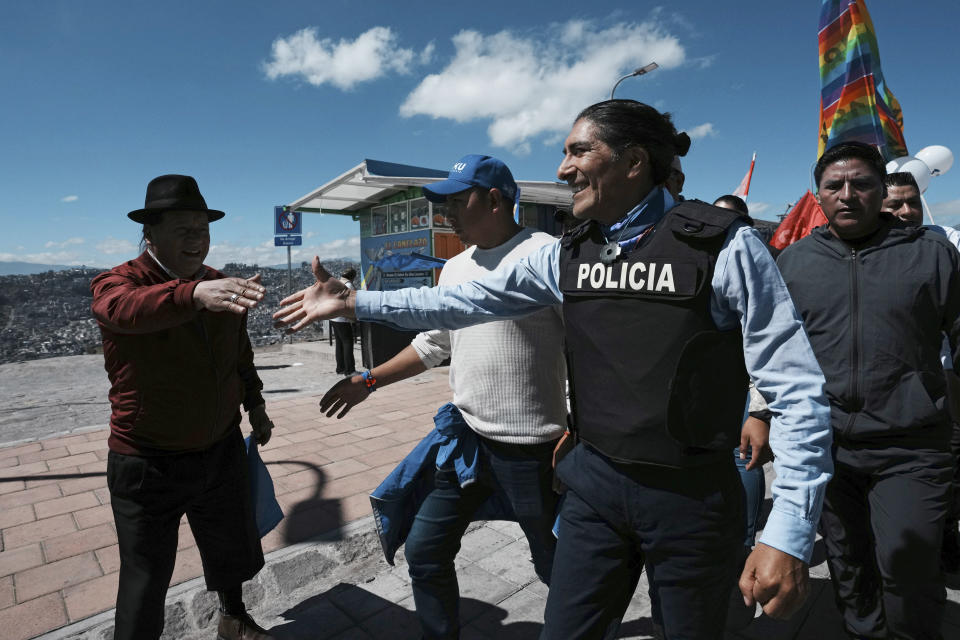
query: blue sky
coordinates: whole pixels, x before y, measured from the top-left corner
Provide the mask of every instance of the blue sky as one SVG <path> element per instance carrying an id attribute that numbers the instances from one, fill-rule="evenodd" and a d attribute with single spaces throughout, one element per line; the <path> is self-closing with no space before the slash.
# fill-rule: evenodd
<path id="1" fill-rule="evenodd" d="M 365 157 L 443 169 L 466 153 L 489 153 L 505 160 L 519 180 L 553 180 L 571 118 L 579 109 L 606 96 L 619 75 L 655 59 L 662 68 L 620 84 L 616 96 L 641 100 L 673 113 L 677 126 L 697 135 L 685 162 L 685 196 L 710 200 L 737 187 L 755 150 L 759 154 L 749 201 L 754 214 L 771 220 L 805 192 L 815 157 L 818 117 L 817 0 L 716 2 L 700 0 L 663 5 L 641 2 L 490 2 L 478 3 L 304 1 L 300 2 L 39 1 L 5 3 L 0 34 L 0 220 L 0 260 L 110 266 L 135 256 L 139 230 L 124 214 L 142 205 L 146 183 L 164 172 L 194 174 L 209 205 L 229 214 L 212 227 L 213 245 L 208 262 L 216 267 L 230 261 L 285 263 L 285 250 L 272 248 L 272 207 L 295 199 L 359 163 Z M 960 155 L 956 42 L 960 4 L 946 0 L 909 4 L 867 0 L 878 36 L 885 79 L 904 110 L 906 143 L 912 153 L 931 144 L 945 145 Z M 359 256 L 359 225 L 339 216 L 308 216 L 304 218 L 305 245 L 293 258 Z M 960 167 L 934 179 L 925 196 L 939 222 L 960 223 Z"/>

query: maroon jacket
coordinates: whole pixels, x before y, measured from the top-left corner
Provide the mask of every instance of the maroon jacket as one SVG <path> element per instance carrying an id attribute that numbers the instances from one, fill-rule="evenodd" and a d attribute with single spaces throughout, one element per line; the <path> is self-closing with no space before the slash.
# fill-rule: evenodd
<path id="1" fill-rule="evenodd" d="M 239 405 L 248 410 L 264 402 L 260 392 L 262 385 L 254 367 L 252 350 L 246 328 L 246 317 L 227 312 L 196 311 L 193 306 L 193 291 L 200 281 L 226 277 L 223 273 L 207 267 L 199 280 L 171 279 L 146 251 L 137 258 L 96 276 L 90 285 L 93 296 L 92 311 L 101 329 L 106 371 L 110 379 L 111 431 L 108 443 L 111 450 L 126 455 L 153 455 L 205 449 L 224 437 L 240 422 Z"/>

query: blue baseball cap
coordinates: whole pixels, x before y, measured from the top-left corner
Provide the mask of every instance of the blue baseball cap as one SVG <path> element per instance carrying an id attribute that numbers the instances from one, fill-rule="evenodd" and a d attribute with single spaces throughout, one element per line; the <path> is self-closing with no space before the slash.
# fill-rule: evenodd
<path id="1" fill-rule="evenodd" d="M 437 203 L 443 203 L 449 195 L 461 192 L 473 187 L 496 188 L 501 191 L 506 199 L 510 201 L 515 201 L 518 195 L 518 187 L 508 167 L 501 161 L 491 156 L 471 154 L 463 157 L 454 164 L 445 180 L 425 185 L 421 188 L 427 200 Z"/>

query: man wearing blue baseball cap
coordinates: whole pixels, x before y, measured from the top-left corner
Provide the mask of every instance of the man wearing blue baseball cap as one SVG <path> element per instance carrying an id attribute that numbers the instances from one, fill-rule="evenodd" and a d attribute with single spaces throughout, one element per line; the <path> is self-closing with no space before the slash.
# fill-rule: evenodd
<path id="1" fill-rule="evenodd" d="M 370 371 L 339 382 L 326 393 L 319 406 L 329 415 L 343 415 L 377 388 L 416 375 L 450 358 L 450 383 L 454 392 L 453 407 L 445 407 L 438 416 L 450 411 L 463 426 L 458 437 L 461 448 L 475 440 L 478 464 L 476 480 L 463 486 L 453 465 L 426 464 L 427 472 L 434 474 L 434 488 L 422 501 L 404 546 L 417 611 L 425 638 L 457 638 L 459 631 L 459 596 L 454 561 L 466 528 L 493 498 L 507 503 L 528 539 L 536 573 L 545 583 L 549 583 L 556 541 L 552 533 L 557 496 L 552 489 L 552 451 L 566 424 L 565 380 L 566 371 L 563 353 L 563 324 L 555 305 L 519 319 L 508 319 L 456 330 L 439 329 L 421 333 L 396 357 Z M 503 265 L 511 265 L 555 240 L 551 235 L 517 225 L 513 214 L 519 191 L 509 169 L 499 159 L 482 155 L 468 155 L 454 164 L 447 179 L 422 187 L 426 198 L 441 205 L 459 238 L 471 247 L 445 263 L 438 282 L 442 285 L 455 285 L 481 278 Z"/>
<path id="2" fill-rule="evenodd" d="M 435 203 L 444 203 L 448 196 L 463 192 L 474 187 L 489 189 L 496 188 L 510 202 L 516 206 L 519 202 L 519 189 L 508 167 L 501 161 L 491 156 L 471 154 L 465 156 L 454 164 L 445 180 L 424 186 L 423 191 L 427 199 Z"/>

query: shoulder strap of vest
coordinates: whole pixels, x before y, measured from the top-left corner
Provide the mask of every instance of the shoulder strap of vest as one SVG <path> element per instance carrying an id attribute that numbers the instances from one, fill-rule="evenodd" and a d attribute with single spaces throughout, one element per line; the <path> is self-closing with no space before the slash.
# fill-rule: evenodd
<path id="1" fill-rule="evenodd" d="M 565 248 L 571 247 L 574 244 L 581 242 L 588 237 L 596 226 L 596 221 L 592 220 L 587 220 L 564 232 L 561 241 L 561 246 Z"/>
<path id="2" fill-rule="evenodd" d="M 730 227 L 739 221 L 748 224 L 752 223 L 750 217 L 736 211 L 714 206 L 698 200 L 684 200 L 668 212 L 668 218 L 672 219 L 670 226 L 675 232 L 685 235 L 706 238 L 725 234 Z"/>

